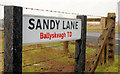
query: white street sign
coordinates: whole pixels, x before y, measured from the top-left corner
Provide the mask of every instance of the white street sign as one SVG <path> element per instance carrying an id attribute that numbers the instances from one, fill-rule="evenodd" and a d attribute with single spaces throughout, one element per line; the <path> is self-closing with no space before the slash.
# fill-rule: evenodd
<path id="1" fill-rule="evenodd" d="M 29 15 L 24 15 L 23 18 L 23 42 L 24 46 L 26 44 L 38 44 L 45 43 L 56 42 L 63 41 L 76 40 L 81 38 L 81 20 L 79 19 L 72 19 L 64 18 L 48 17 L 41 16 Z"/>

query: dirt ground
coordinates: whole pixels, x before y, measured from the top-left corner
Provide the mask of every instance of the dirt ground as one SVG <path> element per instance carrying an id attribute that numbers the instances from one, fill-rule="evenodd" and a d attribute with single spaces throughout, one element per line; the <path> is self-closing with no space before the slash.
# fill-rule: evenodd
<path id="1" fill-rule="evenodd" d="M 46 48 L 42 49 L 38 47 L 36 48 L 35 46 L 35 49 L 32 45 L 31 47 L 29 46 L 27 47 L 33 48 L 29 50 L 28 49 L 26 46 L 25 49 L 23 47 L 23 72 L 74 72 L 74 55 L 70 54 L 71 53 L 65 54 L 63 50 L 59 50 L 51 48 Z M 25 50 L 27 49 L 28 51 Z"/>

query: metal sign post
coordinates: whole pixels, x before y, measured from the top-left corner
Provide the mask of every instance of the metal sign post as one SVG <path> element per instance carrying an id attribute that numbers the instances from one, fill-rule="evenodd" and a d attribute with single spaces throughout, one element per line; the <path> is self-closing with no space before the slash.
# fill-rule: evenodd
<path id="1" fill-rule="evenodd" d="M 5 6 L 4 9 L 4 70 L 5 74 L 7 72 L 22 72 L 22 7 L 10 6 Z"/>
<path id="2" fill-rule="evenodd" d="M 81 28 L 81 39 L 76 40 L 75 47 L 75 72 L 77 73 L 81 72 L 85 72 L 85 61 L 86 47 L 86 36 L 87 28 L 86 30 L 87 24 L 87 16 L 83 16 L 85 15 L 81 16 L 77 16 L 77 19 L 81 19 L 82 23 Z"/>

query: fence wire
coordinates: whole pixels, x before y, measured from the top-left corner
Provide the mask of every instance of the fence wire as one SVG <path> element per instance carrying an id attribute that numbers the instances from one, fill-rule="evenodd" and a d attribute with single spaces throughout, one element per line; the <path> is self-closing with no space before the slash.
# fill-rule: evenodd
<path id="1" fill-rule="evenodd" d="M 36 8 L 23 7 L 23 9 L 27 10 L 36 11 L 48 12 L 53 13 L 57 13 L 64 14 L 77 15 L 84 15 L 92 17 L 105 17 L 103 16 L 91 15 L 82 14 L 78 13 L 69 12 L 59 11 L 51 10 L 47 10 Z M 1 6 L 5 6 L 7 5 L 1 4 L 0 5 Z"/>

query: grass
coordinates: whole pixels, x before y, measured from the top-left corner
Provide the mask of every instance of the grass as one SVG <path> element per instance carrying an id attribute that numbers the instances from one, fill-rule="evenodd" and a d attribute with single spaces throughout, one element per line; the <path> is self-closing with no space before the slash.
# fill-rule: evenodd
<path id="1" fill-rule="evenodd" d="M 87 24 L 87 32 L 101 32 L 102 31 L 100 25 L 95 25 Z"/>
<path id="2" fill-rule="evenodd" d="M 39 52 L 37 49 L 36 52 L 37 53 L 33 54 L 34 55 L 30 57 L 31 58 L 36 58 L 34 57 L 33 57 L 35 54 L 41 53 L 43 55 L 41 56 L 45 56 L 50 55 L 46 58 L 51 58 L 55 57 L 55 58 L 59 57 L 59 59 L 55 59 L 53 60 L 64 64 L 71 65 L 69 64 L 74 64 L 74 58 L 68 58 L 68 55 L 66 56 L 63 51 L 57 50 L 47 49 L 45 50 L 41 50 L 43 51 L 39 50 Z M 112 65 L 109 66 L 107 65 L 106 64 L 102 66 L 98 66 L 96 70 L 96 72 L 118 72 L 118 57 L 119 56 L 115 55 L 115 60 L 112 64 Z M 89 61 L 91 57 L 92 59 L 92 55 L 95 53 L 95 49 L 91 48 L 88 48 L 87 46 L 86 53 L 87 57 L 86 55 L 86 61 Z M 69 45 L 71 46 L 67 49 L 72 50 L 74 51 L 75 49 L 75 47 L 74 49 L 75 45 Z M 56 46 L 61 44 L 63 44 L 58 42 L 56 43 L 51 43 L 55 45 L 53 46 Z M 34 51 L 31 52 L 32 51 L 28 51 L 28 55 L 29 53 L 28 57 L 29 56 L 31 55 L 30 52 L 33 53 Z M 47 44 L 49 43 L 45 44 L 45 45 L 49 45 Z M 49 67 L 50 68 L 51 68 L 50 64 Z M 23 54 L 26 55 L 26 54 L 27 53 Z M 47 55 L 45 55 L 46 52 Z M 70 52 L 69 56 L 71 54 Z M 40 55 L 35 56 L 37 57 L 38 56 Z M 36 60 L 34 59 L 33 59 L 31 60 Z M 53 52 L 55 53 L 50 53 Z M 72 56 L 74 56 L 73 54 Z M 38 61 L 37 59 L 36 61 Z M 47 62 L 46 64 L 48 64 Z M 115 69 L 112 69 L 113 68 Z"/>
<path id="3" fill-rule="evenodd" d="M 4 45 L 3 47 L 4 44 L 4 42 L 3 38 L 4 34 L 1 30 L 0 32 L 0 52 L 4 51 L 3 50 Z"/>
<path id="4" fill-rule="evenodd" d="M 96 70 L 95 72 L 118 72 L 118 67 L 120 67 L 120 65 L 118 61 L 118 57 L 120 57 L 120 56 L 116 55 L 115 55 L 114 59 L 115 59 L 113 63 L 111 64 L 113 65 L 110 65 L 106 64 L 101 66 L 99 65 Z M 95 49 L 91 48 L 87 48 L 86 51 L 86 55 L 87 55 L 86 57 L 86 61 L 92 60 L 90 58 L 94 57 L 92 56 L 95 52 Z"/>
<path id="5" fill-rule="evenodd" d="M 118 67 L 120 67 L 120 65 L 118 65 L 118 55 L 115 55 L 115 59 L 113 63 L 111 64 L 113 65 L 107 65 L 107 64 L 100 66 L 97 67 L 96 72 L 118 72 Z"/>
<path id="6" fill-rule="evenodd" d="M 102 31 L 101 26 L 97 24 L 98 25 L 91 24 L 87 24 L 87 32 L 101 32 Z M 120 29 L 118 25 L 116 25 L 115 28 L 115 33 L 120 33 Z"/>
<path id="7" fill-rule="evenodd" d="M 74 55 L 70 53 L 66 55 L 64 52 L 65 51 L 59 50 L 57 50 L 49 48 L 41 49 L 41 47 L 42 45 L 30 45 L 26 46 L 23 46 L 23 60 L 22 62 L 24 67 L 23 68 L 23 72 L 46 72 L 55 71 L 50 68 L 57 69 L 55 68 L 59 67 L 58 68 L 60 67 L 56 66 L 57 63 L 57 65 L 62 64 L 63 66 L 67 66 L 72 64 L 73 65 L 74 65 Z M 115 60 L 112 64 L 112 65 L 109 66 L 105 64 L 106 65 L 100 66 L 98 66 L 96 70 L 96 72 L 118 72 L 118 57 L 119 56 L 115 55 Z M 92 56 L 90 55 L 93 55 L 95 51 L 96 50 L 92 48 L 88 48 L 87 46 L 86 53 L 86 61 L 90 61 L 89 60 Z M 52 46 L 54 44 L 54 46 L 55 46 L 59 45 L 58 46 L 63 44 L 64 43 L 56 42 L 58 43 L 51 43 L 51 44 L 49 43 L 43 45 L 48 46 L 50 44 Z M 74 51 L 75 49 L 75 45 L 69 45 L 71 46 L 67 49 Z M 68 55 L 72 55 L 73 57 L 71 58 L 67 58 L 70 56 Z M 46 61 L 49 59 L 54 59 L 51 61 Z M 31 51 L 24 51 L 26 50 L 30 50 Z M 31 50 L 32 49 L 37 49 L 35 50 Z M 30 65 L 31 66 L 26 66 L 26 65 Z M 119 66 L 120 68 L 120 63 Z M 52 63 L 54 64 L 51 64 Z M 32 64 L 34 65 L 31 65 Z M 54 65 L 54 68 L 53 67 Z"/>
<path id="8" fill-rule="evenodd" d="M 51 69 L 54 65 L 54 69 L 56 69 L 60 67 L 55 65 L 63 64 L 62 65 L 64 64 L 64 66 L 74 64 L 74 58 L 68 58 L 68 55 L 64 55 L 66 54 L 61 50 L 55 50 L 50 48 L 40 49 L 38 46 L 38 50 L 36 47 L 37 46 L 32 46 L 32 49 L 33 48 L 37 50 L 35 50 L 23 52 L 23 64 L 24 68 L 23 66 L 23 72 L 30 72 L 28 71 L 33 72 L 37 71 L 42 72 L 49 72 L 49 70 L 52 71 Z M 31 48 L 30 46 L 26 47 L 25 48 L 24 50 L 24 45 L 23 47 L 23 51 L 30 48 Z M 30 64 L 39 64 L 37 66 L 33 65 L 28 66 L 24 66 L 27 64 L 29 65 Z M 57 42 L 56 45 L 58 44 Z M 45 45 L 47 45 L 46 43 Z"/>
<path id="9" fill-rule="evenodd" d="M 47 59 L 42 57 L 46 56 L 47 52 L 46 54 L 42 54 L 45 52 L 41 50 L 36 50 L 38 51 L 34 50 L 32 51 L 23 52 L 23 58 L 22 56 L 23 60 L 22 62 L 23 66 L 23 72 L 39 72 L 37 71 L 42 72 L 46 72 L 46 71 L 41 69 L 41 68 L 48 67 L 50 66 L 48 64 L 43 62 L 40 62 L 38 61 L 45 60 Z M 31 66 L 26 66 L 24 65 L 29 65 Z M 35 64 L 39 64 L 38 65 L 34 65 Z M 32 65 L 29 64 L 34 64 Z M 42 56 L 41 57 L 41 55 L 42 55 Z M 50 57 L 50 56 L 49 55 L 49 57 Z"/>

